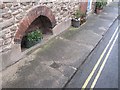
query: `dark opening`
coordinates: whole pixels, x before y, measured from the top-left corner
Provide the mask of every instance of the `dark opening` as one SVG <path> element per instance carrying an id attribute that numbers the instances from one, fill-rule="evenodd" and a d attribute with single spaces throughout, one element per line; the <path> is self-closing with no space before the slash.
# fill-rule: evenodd
<path id="1" fill-rule="evenodd" d="M 33 21 L 26 31 L 25 34 L 22 39 L 21 44 L 21 49 L 24 50 L 26 49 L 26 38 L 29 32 L 30 33 L 34 31 L 39 29 L 41 32 L 43 36 L 43 38 L 48 37 L 50 37 L 48 36 L 53 34 L 52 31 L 52 24 L 48 17 L 40 15 L 40 16 Z M 36 44 L 37 44 L 37 43 L 36 42 Z"/>

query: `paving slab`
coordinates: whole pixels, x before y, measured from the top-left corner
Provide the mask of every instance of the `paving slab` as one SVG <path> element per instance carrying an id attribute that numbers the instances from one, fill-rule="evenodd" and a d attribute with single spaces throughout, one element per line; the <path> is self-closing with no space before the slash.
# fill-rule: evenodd
<path id="1" fill-rule="evenodd" d="M 25 65 L 19 68 L 13 75 L 14 78 L 9 79 L 9 82 L 7 82 L 2 86 L 5 88 L 22 88 L 20 87 L 25 88 L 44 88 L 46 87 L 51 88 L 55 87 L 53 88 L 63 87 L 63 86 L 66 82 L 69 79 L 66 77 L 59 71 L 44 64 L 40 64 L 37 60 L 32 60 L 34 61 L 30 61 L 28 65 Z"/>
<path id="2" fill-rule="evenodd" d="M 95 23 L 91 23 L 89 26 L 89 23 L 86 23 L 86 25 L 85 29 L 88 30 L 92 31 L 97 34 L 101 36 L 105 34 L 105 33 L 109 28 L 111 25 L 113 21 L 106 20 L 101 18 L 98 19 L 97 18 Z"/>
<path id="3" fill-rule="evenodd" d="M 83 30 L 81 31 L 80 31 L 75 34 L 66 34 L 66 33 L 62 35 L 62 37 L 72 41 L 74 41 L 80 44 L 84 44 L 92 47 L 92 50 L 94 46 L 95 47 L 99 41 L 99 40 L 103 37 L 97 34 L 92 31 L 88 30 Z M 71 31 L 71 33 L 72 33 L 72 32 Z"/>

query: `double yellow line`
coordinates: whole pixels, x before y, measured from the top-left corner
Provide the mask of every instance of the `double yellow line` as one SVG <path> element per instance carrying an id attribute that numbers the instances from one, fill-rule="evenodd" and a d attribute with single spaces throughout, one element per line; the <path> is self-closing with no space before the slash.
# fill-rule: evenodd
<path id="1" fill-rule="evenodd" d="M 95 87 L 97 81 L 104 67 L 106 62 L 110 54 L 111 51 L 118 37 L 118 33 L 117 32 L 118 32 L 119 26 L 117 28 L 115 31 L 112 37 L 111 37 L 111 39 L 109 40 L 109 42 L 102 53 L 96 64 L 95 65 L 93 69 L 87 78 L 86 81 L 84 83 L 81 90 L 84 90 L 86 88 L 90 80 L 91 80 L 91 79 L 94 74 L 97 68 L 97 69 L 101 61 L 101 62 L 108 48 L 109 47 L 112 41 L 114 42 L 112 44 L 90 88 L 93 89 Z M 114 39 L 114 37 L 116 38 Z M 113 39 L 115 40 L 113 41 Z M 117 35 L 115 36 L 115 35 Z M 116 33 L 117 33 L 117 34 Z"/>

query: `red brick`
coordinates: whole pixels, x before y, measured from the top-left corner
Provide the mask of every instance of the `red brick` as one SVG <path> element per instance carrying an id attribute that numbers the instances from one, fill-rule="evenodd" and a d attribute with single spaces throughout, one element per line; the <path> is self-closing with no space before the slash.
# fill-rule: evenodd
<path id="1" fill-rule="evenodd" d="M 47 17 L 48 17 L 52 24 L 52 26 L 55 26 L 56 22 L 55 17 L 52 13 L 52 11 L 48 8 L 44 6 L 39 6 L 35 8 L 34 8 L 28 12 L 26 16 L 20 21 L 19 29 L 17 31 L 15 37 L 15 41 L 14 39 L 15 43 L 17 40 L 18 42 L 21 41 L 22 37 L 24 36 L 26 31 L 31 23 L 38 17 L 41 15 L 43 15 Z"/>
<path id="2" fill-rule="evenodd" d="M 80 8 L 81 12 L 86 13 L 88 4 L 88 0 L 85 1 L 87 2 L 81 2 L 80 4 Z"/>

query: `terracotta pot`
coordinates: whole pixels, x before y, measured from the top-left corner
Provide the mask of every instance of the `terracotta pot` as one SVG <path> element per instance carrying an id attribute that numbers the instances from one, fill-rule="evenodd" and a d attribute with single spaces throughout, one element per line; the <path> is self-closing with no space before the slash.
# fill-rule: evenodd
<path id="1" fill-rule="evenodd" d="M 86 17 L 82 17 L 80 21 L 80 23 L 81 25 L 86 22 L 87 17 L 86 19 Z"/>
<path id="2" fill-rule="evenodd" d="M 100 14 L 103 10 L 104 9 L 96 9 L 96 14 Z"/>

